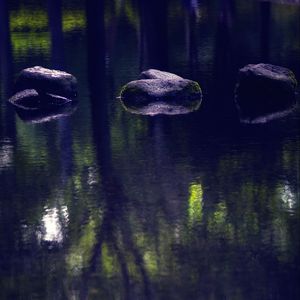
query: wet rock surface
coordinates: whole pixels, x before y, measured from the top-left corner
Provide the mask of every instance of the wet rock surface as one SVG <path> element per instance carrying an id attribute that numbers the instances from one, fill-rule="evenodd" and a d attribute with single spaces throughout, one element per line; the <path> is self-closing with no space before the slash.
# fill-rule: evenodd
<path id="1" fill-rule="evenodd" d="M 40 123 L 50 121 L 61 117 L 65 117 L 70 115 L 76 110 L 77 104 L 76 102 L 64 97 L 56 95 L 50 94 L 44 94 L 40 95 L 36 90 L 32 89 L 28 89 L 17 93 L 12 97 L 8 100 L 14 107 L 19 117 L 24 121 L 30 123 Z"/>
<path id="2" fill-rule="evenodd" d="M 27 89 L 34 89 L 40 93 L 48 93 L 63 96 L 68 98 L 72 98 L 76 97 L 77 93 L 77 82 L 76 78 L 72 75 L 66 72 L 62 71 L 49 69 L 38 66 L 33 67 L 22 70 L 17 78 L 15 86 L 15 90 L 18 92 Z"/>
<path id="3" fill-rule="evenodd" d="M 17 93 L 8 100 L 16 109 L 28 111 L 46 110 L 51 109 L 55 107 L 60 107 L 66 104 L 71 102 L 71 100 L 65 97 L 52 94 L 39 94 L 36 90 L 32 89 L 27 89 Z"/>
<path id="4" fill-rule="evenodd" d="M 285 116 L 295 108 L 296 104 L 296 90 L 297 82 L 295 76 L 291 70 L 283 67 L 262 63 L 257 65 L 250 64 L 239 70 L 238 81 L 235 92 L 235 99 L 241 121 L 247 123 L 262 123 Z"/>
<path id="5" fill-rule="evenodd" d="M 175 74 L 168 72 L 158 70 L 154 69 L 151 69 L 144 71 L 140 74 L 139 79 L 154 79 L 171 80 L 182 80 L 183 78 Z"/>
<path id="6" fill-rule="evenodd" d="M 130 112 L 148 115 L 167 114 L 179 114 L 191 112 L 199 108 L 202 98 L 201 88 L 197 82 L 183 78 L 174 74 L 157 70 L 151 69 L 141 73 L 139 77 L 143 79 L 130 82 L 126 85 L 123 88 L 120 95 L 121 100 L 125 108 Z"/>
<path id="7" fill-rule="evenodd" d="M 28 89 L 18 92 L 9 99 L 8 101 L 16 108 L 27 110 L 33 110 L 37 108 L 40 104 L 39 105 L 40 99 L 39 101 L 40 97 L 37 91 L 33 89 Z"/>

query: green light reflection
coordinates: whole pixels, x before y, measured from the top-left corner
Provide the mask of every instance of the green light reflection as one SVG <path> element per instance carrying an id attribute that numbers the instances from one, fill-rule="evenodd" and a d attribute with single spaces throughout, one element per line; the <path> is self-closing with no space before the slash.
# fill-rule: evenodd
<path id="1" fill-rule="evenodd" d="M 203 185 L 194 183 L 190 185 L 189 190 L 189 196 L 188 205 L 189 203 L 188 210 L 188 217 L 189 225 L 191 226 L 198 223 L 201 223 L 203 214 L 202 210 L 203 204 L 203 191 L 202 186 Z"/>

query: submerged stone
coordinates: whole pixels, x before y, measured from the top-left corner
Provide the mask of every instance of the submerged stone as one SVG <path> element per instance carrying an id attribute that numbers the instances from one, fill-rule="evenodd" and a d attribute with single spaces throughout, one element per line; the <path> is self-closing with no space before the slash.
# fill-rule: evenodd
<path id="1" fill-rule="evenodd" d="M 295 97 L 297 82 L 294 73 L 288 69 L 283 67 L 261 63 L 256 65 L 251 64 L 246 66 L 240 70 L 235 92 L 235 99 L 241 121 L 248 123 L 261 123 L 287 115 L 296 106 L 296 95 Z"/>
<path id="2" fill-rule="evenodd" d="M 133 81 L 124 86 L 120 95 L 121 100 L 124 106 L 128 111 L 147 115 L 166 114 L 176 114 L 187 113 L 198 109 L 201 103 L 202 97 L 201 89 L 198 83 L 194 81 L 182 78 L 174 74 L 152 69 L 141 73 L 140 78 L 145 78 L 139 80 Z"/>
<path id="3" fill-rule="evenodd" d="M 40 97 L 37 91 L 33 89 L 26 89 L 13 95 L 8 101 L 9 102 L 16 108 L 27 110 L 35 110 L 40 104 Z"/>
<path id="4" fill-rule="evenodd" d="M 33 89 L 24 90 L 15 94 L 15 95 L 8 100 L 14 107 L 19 117 L 24 121 L 28 123 L 41 123 L 46 122 L 71 115 L 76 109 L 76 102 L 71 101 L 67 98 L 61 96 L 49 94 L 44 94 L 40 95 L 37 91 Z"/>
<path id="5" fill-rule="evenodd" d="M 65 97 L 52 94 L 39 94 L 36 90 L 32 89 L 27 89 L 17 93 L 8 100 L 17 110 L 27 111 L 31 111 L 50 110 L 54 108 L 61 107 L 71 102 L 71 100 Z"/>
<path id="6" fill-rule="evenodd" d="M 22 70 L 17 78 L 15 87 L 16 91 L 20 91 L 28 89 L 35 89 L 39 94 L 44 93 L 48 93 L 62 96 L 71 99 L 77 96 L 77 82 L 76 78 L 72 75 L 66 72 L 62 71 L 49 69 L 38 66 L 33 67 Z"/>

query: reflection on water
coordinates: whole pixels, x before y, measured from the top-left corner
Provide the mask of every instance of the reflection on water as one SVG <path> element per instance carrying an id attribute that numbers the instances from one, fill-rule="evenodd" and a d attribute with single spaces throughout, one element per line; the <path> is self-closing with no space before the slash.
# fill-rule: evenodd
<path id="1" fill-rule="evenodd" d="M 188 204 L 189 204 L 188 211 L 188 217 L 190 225 L 192 226 L 196 223 L 201 223 L 203 214 L 202 212 L 203 204 L 203 192 L 201 184 L 198 184 L 194 183 L 190 185 L 189 190 L 190 194 Z"/>
<path id="2" fill-rule="evenodd" d="M 64 219 L 62 221 L 66 222 L 68 218 L 67 206 L 61 208 L 61 212 L 56 208 L 45 208 L 45 213 L 42 218 L 43 226 L 41 239 L 45 241 L 61 243 L 63 240 L 63 231 L 62 226 L 60 223 L 60 217 Z"/>
<path id="3" fill-rule="evenodd" d="M 281 195 L 281 197 L 283 204 L 287 211 L 291 212 L 292 214 L 295 210 L 297 205 L 299 205 L 299 203 L 297 203 L 297 197 L 299 197 L 299 195 L 295 194 L 291 191 L 291 189 L 288 184 L 284 184 L 286 185 L 281 186 L 278 188 L 279 192 Z"/>
<path id="4" fill-rule="evenodd" d="M 0 299 L 290 299 L 299 299 L 300 212 L 299 207 L 299 110 L 283 119 L 260 125 L 240 125 L 233 101 L 233 93 L 237 70 L 247 63 L 269 62 L 291 68 L 300 79 L 300 45 L 299 6 L 266 2 L 223 0 L 217 1 L 182 1 L 178 0 L 150 1 L 53 1 L 16 1 L 0 0 L 0 99 Z M 6 100 L 12 93 L 13 79 L 20 70 L 33 65 L 63 69 L 75 75 L 79 82 L 79 105 L 74 114 L 43 123 L 24 123 L 7 104 Z M 157 67 L 200 82 L 204 93 L 203 104 L 197 112 L 178 116 L 147 116 L 128 114 L 116 99 L 122 86 L 148 67 Z"/>
<path id="5" fill-rule="evenodd" d="M 1 140 L 0 143 L 0 172 L 3 169 L 11 167 L 11 166 L 13 162 L 13 147 L 9 139 L 5 139 L 7 140 Z"/>

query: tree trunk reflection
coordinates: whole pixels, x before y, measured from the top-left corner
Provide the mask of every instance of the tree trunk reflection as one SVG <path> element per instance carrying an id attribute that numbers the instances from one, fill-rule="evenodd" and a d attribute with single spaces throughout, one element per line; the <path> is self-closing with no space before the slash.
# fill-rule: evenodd
<path id="1" fill-rule="evenodd" d="M 144 293 L 147 300 L 150 294 L 149 281 L 143 264 L 143 259 L 133 240 L 132 233 L 128 222 L 126 213 L 128 200 L 125 195 L 122 186 L 116 173 L 111 154 L 111 143 L 110 128 L 108 119 L 109 109 L 105 81 L 107 80 L 105 66 L 105 39 L 106 39 L 104 27 L 104 6 L 102 1 L 88 1 L 86 8 L 87 21 L 88 51 L 89 83 L 92 112 L 93 135 L 99 169 L 101 173 L 104 205 L 104 213 L 102 222 L 96 230 L 96 242 L 93 248 L 89 266 L 83 276 L 83 286 L 81 290 L 81 295 L 82 299 L 87 299 L 89 294 L 90 277 L 100 269 L 101 273 L 101 261 L 103 242 L 107 243 L 116 254 L 120 268 L 124 291 L 123 290 L 124 299 L 131 299 L 130 282 L 125 252 L 129 251 L 133 256 L 138 267 L 144 284 Z M 122 243 L 120 246 L 116 235 L 118 232 L 122 238 Z"/>
<path id="2" fill-rule="evenodd" d="M 141 28 L 140 32 L 141 36 L 140 40 L 141 42 L 141 47 L 140 51 L 141 59 L 141 70 L 151 68 L 155 68 L 165 70 L 168 68 L 168 29 L 167 25 L 168 19 L 167 15 L 168 5 L 168 0 L 155 0 L 153 1 L 143 0 L 139 2 L 141 21 Z"/>

